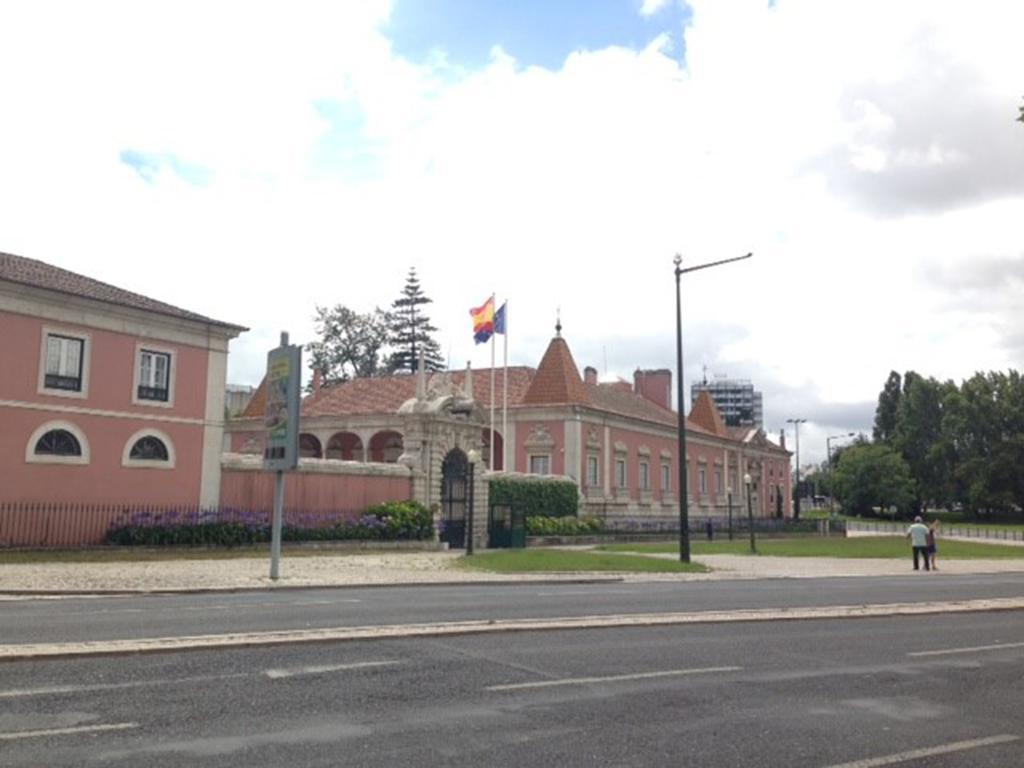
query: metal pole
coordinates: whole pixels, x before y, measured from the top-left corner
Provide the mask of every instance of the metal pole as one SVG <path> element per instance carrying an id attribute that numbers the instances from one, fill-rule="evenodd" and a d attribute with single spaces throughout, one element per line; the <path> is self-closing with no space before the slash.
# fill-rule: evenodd
<path id="1" fill-rule="evenodd" d="M 281 536 L 284 495 L 284 471 L 277 471 L 275 480 L 274 507 L 272 525 L 271 562 L 270 578 L 276 581 L 279 577 L 279 565 L 281 549 Z"/>
<path id="2" fill-rule="evenodd" d="M 678 463 L 679 511 L 679 554 L 681 562 L 690 562 L 690 546 L 688 526 L 688 499 L 686 455 L 685 413 L 682 332 L 681 297 L 680 279 L 683 272 L 681 268 L 682 257 L 677 254 L 674 258 L 676 287 L 677 375 L 677 432 L 679 447 Z"/>
<path id="3" fill-rule="evenodd" d="M 730 542 L 734 539 L 733 524 L 733 515 L 732 494 L 731 489 L 727 492 L 728 514 L 728 534 Z"/>
<path id="4" fill-rule="evenodd" d="M 834 486 L 833 469 L 831 460 L 830 443 L 831 437 L 827 437 L 826 442 L 829 483 L 829 516 L 830 518 L 834 517 Z"/>
<path id="5" fill-rule="evenodd" d="M 754 522 L 752 510 L 751 485 L 749 481 L 746 484 L 747 501 L 748 511 L 748 517 L 750 541 L 750 550 L 752 554 L 757 554 L 754 527 Z"/>

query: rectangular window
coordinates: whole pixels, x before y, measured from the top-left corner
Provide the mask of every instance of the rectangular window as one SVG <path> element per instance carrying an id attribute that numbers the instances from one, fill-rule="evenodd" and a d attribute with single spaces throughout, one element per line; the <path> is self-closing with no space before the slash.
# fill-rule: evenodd
<path id="1" fill-rule="evenodd" d="M 724 493 L 724 488 L 722 468 L 717 466 L 715 469 L 715 480 L 716 494 L 720 495 Z"/>
<path id="2" fill-rule="evenodd" d="M 661 465 L 661 486 L 663 491 L 668 492 L 671 490 L 671 470 L 670 465 L 666 463 Z"/>
<path id="3" fill-rule="evenodd" d="M 529 460 L 530 472 L 532 474 L 546 475 L 550 473 L 550 457 L 546 455 L 532 455 Z"/>
<path id="4" fill-rule="evenodd" d="M 639 477 L 640 489 L 646 491 L 650 489 L 649 464 L 645 461 L 641 461 L 639 465 Z"/>
<path id="5" fill-rule="evenodd" d="M 47 334 L 44 388 L 81 393 L 84 353 L 84 339 L 54 334 Z"/>
<path id="6" fill-rule="evenodd" d="M 594 487 L 598 486 L 600 481 L 599 472 L 599 464 L 597 456 L 588 456 L 587 471 L 587 484 Z"/>
<path id="7" fill-rule="evenodd" d="M 169 398 L 170 364 L 170 354 L 145 349 L 141 349 L 139 355 L 139 380 L 137 394 L 138 399 L 162 402 L 167 402 Z"/>
<path id="8" fill-rule="evenodd" d="M 699 489 L 701 494 L 705 494 L 707 492 L 706 471 L 706 467 L 702 466 L 699 469 Z"/>
<path id="9" fill-rule="evenodd" d="M 616 459 L 616 487 L 623 488 L 627 487 L 626 464 L 625 460 L 621 459 Z"/>

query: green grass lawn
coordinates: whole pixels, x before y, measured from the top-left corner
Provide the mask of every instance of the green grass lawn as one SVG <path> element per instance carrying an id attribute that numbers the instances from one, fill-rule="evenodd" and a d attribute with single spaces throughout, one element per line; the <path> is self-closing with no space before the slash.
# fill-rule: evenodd
<path id="1" fill-rule="evenodd" d="M 910 545 L 904 537 L 856 537 L 850 538 L 828 537 L 809 537 L 805 538 L 757 539 L 758 554 L 789 557 L 884 558 L 901 558 L 910 556 Z M 946 559 L 1024 558 L 1024 547 L 939 539 L 938 560 Z M 691 554 L 698 556 L 702 554 L 749 554 L 749 539 L 737 537 L 734 541 L 722 540 L 711 542 L 691 540 Z M 677 553 L 679 549 L 677 541 L 653 544 L 629 543 L 600 545 L 597 550 L 611 552 L 660 553 Z"/>
<path id="2" fill-rule="evenodd" d="M 636 554 L 618 554 L 610 552 L 574 551 L 551 549 L 493 550 L 464 558 L 458 563 L 463 567 L 501 573 L 554 572 L 707 572 L 707 568 L 701 564 L 658 559 Z"/>

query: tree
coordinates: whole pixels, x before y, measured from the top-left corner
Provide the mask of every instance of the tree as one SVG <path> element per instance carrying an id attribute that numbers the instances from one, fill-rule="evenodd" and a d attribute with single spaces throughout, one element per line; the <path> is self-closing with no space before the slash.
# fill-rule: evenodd
<path id="1" fill-rule="evenodd" d="M 873 431 L 873 440 L 887 443 L 891 441 L 896 427 L 897 412 L 901 396 L 901 378 L 899 372 L 891 371 L 882 391 L 879 395 Z"/>
<path id="2" fill-rule="evenodd" d="M 394 349 L 390 358 L 390 366 L 394 372 L 406 370 L 415 374 L 419 363 L 419 355 L 422 350 L 424 358 L 424 366 L 429 371 L 438 371 L 444 368 L 439 344 L 429 335 L 436 332 L 437 328 L 431 325 L 429 319 L 420 307 L 433 301 L 423 294 L 414 267 L 411 267 L 401 296 L 393 302 L 389 326 L 389 341 Z"/>
<path id="3" fill-rule="evenodd" d="M 341 383 L 351 379 L 385 375 L 391 372 L 385 362 L 385 353 L 388 337 L 388 315 L 377 307 L 372 313 L 360 314 L 340 304 L 332 308 L 317 306 L 314 318 L 318 340 L 306 345 L 310 358 L 310 369 L 320 372 L 327 384 Z"/>
<path id="4" fill-rule="evenodd" d="M 899 454 L 887 445 L 876 443 L 849 447 L 843 452 L 836 470 L 834 480 L 835 492 L 846 514 L 871 514 L 874 508 L 878 507 L 883 511 L 892 506 L 903 512 L 909 512 L 914 498 L 914 482 L 907 464 Z"/>
<path id="5" fill-rule="evenodd" d="M 916 482 L 916 497 L 914 503 L 914 512 L 921 515 L 931 503 L 943 496 L 942 481 L 948 469 L 940 445 L 942 438 L 942 419 L 943 385 L 933 378 L 925 378 L 913 372 L 908 372 L 904 377 L 904 389 L 897 407 L 895 425 L 890 443 L 902 456 L 907 463 Z"/>

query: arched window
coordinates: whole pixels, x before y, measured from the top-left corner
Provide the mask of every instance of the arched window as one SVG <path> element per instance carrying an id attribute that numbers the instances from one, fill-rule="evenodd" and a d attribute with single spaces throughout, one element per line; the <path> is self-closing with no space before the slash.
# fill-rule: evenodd
<path id="1" fill-rule="evenodd" d="M 169 456 L 166 445 L 158 438 L 152 435 L 148 435 L 136 441 L 130 450 L 129 459 L 133 461 L 169 461 Z"/>
<path id="2" fill-rule="evenodd" d="M 80 443 L 72 433 L 64 429 L 55 429 L 45 432 L 36 442 L 34 453 L 38 456 L 50 456 L 79 457 L 83 455 Z"/>
<path id="3" fill-rule="evenodd" d="M 26 445 L 25 454 L 25 462 L 30 463 L 73 464 L 88 464 L 90 459 L 89 443 L 84 433 L 73 422 L 60 420 L 47 422 L 39 426 L 30 437 Z"/>
<path id="4" fill-rule="evenodd" d="M 315 435 L 308 433 L 300 433 L 299 440 L 299 456 L 303 458 L 322 458 L 322 452 L 320 440 Z"/>
<path id="5" fill-rule="evenodd" d="M 176 464 L 175 448 L 170 436 L 163 432 L 152 428 L 146 428 L 135 433 L 126 441 L 122 454 L 122 467 L 137 469 L 174 469 Z"/>

